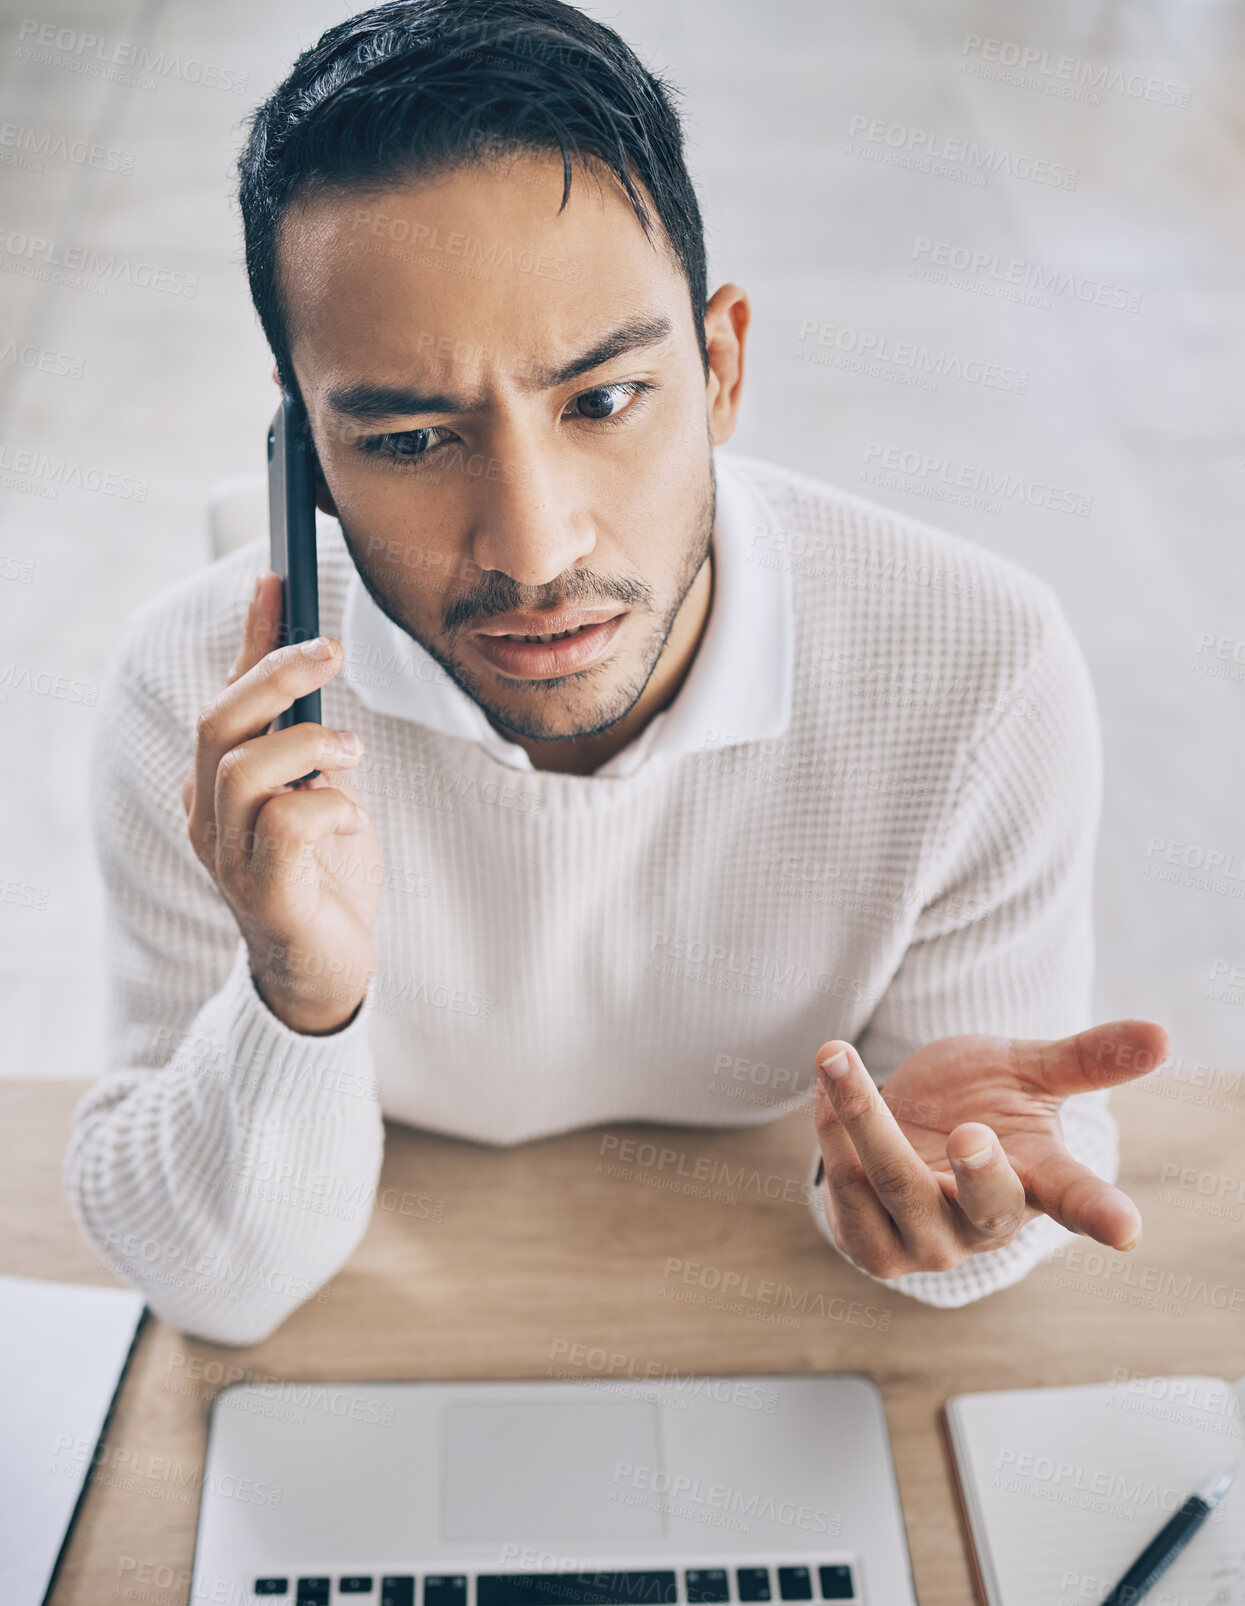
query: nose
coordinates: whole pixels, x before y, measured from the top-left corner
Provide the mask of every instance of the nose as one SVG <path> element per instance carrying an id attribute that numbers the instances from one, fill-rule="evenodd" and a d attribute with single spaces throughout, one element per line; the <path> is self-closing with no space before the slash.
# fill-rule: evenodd
<path id="1" fill-rule="evenodd" d="M 512 433 L 505 454 L 490 459 L 488 467 L 492 477 L 483 478 L 471 541 L 471 557 L 480 570 L 496 569 L 523 586 L 548 586 L 594 548 L 596 542 L 591 520 L 579 498 L 577 479 L 564 464 L 556 465 L 530 443 L 519 444 Z"/>

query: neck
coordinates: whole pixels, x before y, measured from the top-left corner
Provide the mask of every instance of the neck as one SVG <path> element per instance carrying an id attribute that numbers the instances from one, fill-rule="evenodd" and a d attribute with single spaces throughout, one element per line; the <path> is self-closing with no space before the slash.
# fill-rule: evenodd
<path id="1" fill-rule="evenodd" d="M 591 774 L 642 733 L 648 723 L 674 700 L 695 657 L 711 610 L 713 581 L 712 553 L 711 549 L 681 605 L 657 664 L 641 696 L 625 716 L 606 731 L 594 737 L 536 742 L 517 736 L 490 720 L 497 732 L 525 749 L 535 769 L 581 775 Z"/>

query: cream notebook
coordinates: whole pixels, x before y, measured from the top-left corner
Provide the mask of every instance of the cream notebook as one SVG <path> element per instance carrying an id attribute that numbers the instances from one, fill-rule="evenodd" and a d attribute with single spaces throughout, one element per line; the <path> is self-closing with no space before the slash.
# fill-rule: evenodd
<path id="1" fill-rule="evenodd" d="M 1245 1606 L 1245 1381 L 1195 1375 L 1140 1379 L 1132 1378 L 1085 1385 L 971 1393 L 949 1398 L 943 1413 L 983 1606 L 1072 1606 L 1101 1600 L 1163 1525 L 1205 1478 L 1238 1461 L 1236 1479 L 1210 1516 L 1145 1599 L 1191 1606 Z"/>

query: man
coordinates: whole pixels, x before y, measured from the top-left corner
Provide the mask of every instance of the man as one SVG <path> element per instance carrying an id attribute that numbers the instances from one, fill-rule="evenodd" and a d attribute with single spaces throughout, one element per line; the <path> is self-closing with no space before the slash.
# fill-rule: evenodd
<path id="1" fill-rule="evenodd" d="M 1141 1218 L 1121 1191 L 1106 1089 L 1164 1058 L 1168 1034 L 1144 1021 L 1089 1027 L 1091 870 L 1101 788 L 1098 722 L 1085 665 L 1052 591 L 1016 565 L 798 473 L 722 451 L 737 422 L 750 305 L 734 283 L 707 297 L 701 221 L 668 94 L 613 33 L 557 0 L 413 0 L 363 13 L 324 34 L 255 116 L 240 169 L 248 274 L 281 384 L 305 405 L 319 465 L 321 642 L 277 647 L 280 589 L 258 541 L 161 594 L 134 615 L 111 673 L 93 762 L 114 984 L 113 1063 L 78 1107 L 65 1184 L 83 1231 L 168 1321 L 223 1343 L 261 1340 L 342 1266 L 365 1231 L 383 1150 L 382 1115 L 494 1145 L 612 1120 L 746 1126 L 814 1101 L 817 1141 L 805 1190 L 817 1229 L 867 1275 L 934 1304 L 955 1305 L 1014 1282 L 1074 1231 L 1128 1249 Z M 324 724 L 270 728 L 295 697 L 319 688 Z"/>

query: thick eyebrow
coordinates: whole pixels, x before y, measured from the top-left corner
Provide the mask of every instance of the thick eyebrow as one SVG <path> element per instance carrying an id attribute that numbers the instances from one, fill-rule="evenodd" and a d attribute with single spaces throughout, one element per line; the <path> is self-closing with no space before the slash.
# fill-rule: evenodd
<path id="1" fill-rule="evenodd" d="M 454 396 L 443 392 L 426 393 L 402 386 L 389 386 L 363 382 L 331 389 L 326 399 L 330 413 L 362 422 L 376 422 L 395 417 L 467 414 L 486 410 L 489 402 L 481 396 Z M 529 392 L 551 389 L 567 383 L 625 353 L 657 345 L 673 331 L 670 318 L 663 315 L 640 315 L 618 326 L 595 343 L 588 351 L 554 368 L 537 369 L 521 386 Z"/>

